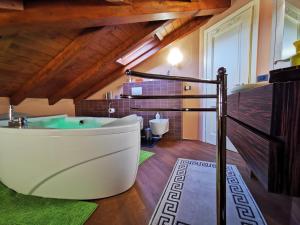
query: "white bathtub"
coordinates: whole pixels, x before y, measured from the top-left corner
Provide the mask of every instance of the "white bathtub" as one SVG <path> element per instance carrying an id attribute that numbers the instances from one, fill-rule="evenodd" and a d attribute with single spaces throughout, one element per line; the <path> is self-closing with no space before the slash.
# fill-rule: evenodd
<path id="1" fill-rule="evenodd" d="M 136 117 L 132 116 L 124 119 L 75 117 L 67 119 L 72 120 L 82 119 L 86 121 L 94 120 L 104 126 L 99 128 L 73 129 L 32 129 L 28 128 L 22 129 L 0 127 L 0 181 L 10 188 L 22 194 L 45 197 L 69 199 L 94 199 L 112 196 L 128 190 L 134 184 L 136 177 L 138 165 L 140 149 L 140 125 Z M 40 118 L 29 119 L 29 121 L 47 120 L 52 117 Z M 7 125 L 7 121 L 1 121 L 0 126 Z"/>

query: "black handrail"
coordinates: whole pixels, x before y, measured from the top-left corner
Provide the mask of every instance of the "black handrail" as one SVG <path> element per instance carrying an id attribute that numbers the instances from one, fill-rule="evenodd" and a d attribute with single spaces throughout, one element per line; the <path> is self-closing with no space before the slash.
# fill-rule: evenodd
<path id="1" fill-rule="evenodd" d="M 152 95 L 126 95 L 122 94 L 121 93 L 120 98 L 127 99 L 192 99 L 197 98 L 195 99 L 210 98 L 217 98 L 217 95 Z"/>
<path id="2" fill-rule="evenodd" d="M 216 108 L 140 108 L 134 107 L 130 109 L 136 111 L 163 111 L 184 112 L 215 112 L 216 110 Z"/>
<path id="3" fill-rule="evenodd" d="M 170 80 L 187 82 L 202 83 L 216 84 L 220 84 L 220 81 L 216 80 L 209 80 L 199 79 L 188 77 L 172 76 L 156 74 L 152 74 L 139 72 L 130 70 L 126 70 L 126 75 L 130 75 L 143 78 L 155 79 Z"/>

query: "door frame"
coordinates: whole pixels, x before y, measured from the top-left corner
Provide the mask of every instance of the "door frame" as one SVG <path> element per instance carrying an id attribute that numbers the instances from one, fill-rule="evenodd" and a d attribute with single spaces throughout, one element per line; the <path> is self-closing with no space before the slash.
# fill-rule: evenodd
<path id="1" fill-rule="evenodd" d="M 281 59 L 282 46 L 283 34 L 284 26 L 285 6 L 285 0 L 275 0 L 273 1 L 272 18 L 272 25 L 271 38 L 270 59 L 270 66 L 269 64 L 270 70 L 281 68 L 280 67 L 280 65 L 276 65 L 275 62 L 276 61 Z"/>
<path id="2" fill-rule="evenodd" d="M 278 69 L 289 66 L 290 65 L 286 62 L 278 62 L 276 63 L 277 60 L 282 60 L 282 53 L 283 43 L 284 33 L 285 17 L 287 16 L 293 19 L 293 17 L 289 12 L 297 11 L 299 10 L 294 8 L 293 4 L 290 3 L 284 0 L 274 0 L 273 3 L 272 27 L 271 37 L 270 60 L 270 70 Z"/>
<path id="3" fill-rule="evenodd" d="M 249 83 L 256 83 L 256 79 L 257 57 L 258 39 L 259 23 L 259 12 L 260 0 L 252 0 L 252 1 L 241 7 L 230 14 L 216 23 L 202 31 L 204 34 L 199 36 L 204 38 L 203 43 L 203 65 L 204 79 L 207 79 L 207 63 L 206 65 L 208 55 L 208 51 L 207 47 L 208 41 L 208 34 L 213 31 L 218 29 L 224 24 L 230 22 L 237 23 L 241 20 L 234 21 L 240 14 L 250 9 L 252 12 L 251 32 L 252 40 L 250 44 L 251 46 L 250 71 L 250 75 L 248 79 Z M 205 133 L 206 125 L 206 114 L 204 114 L 200 120 L 202 124 L 200 126 L 203 132 L 199 132 L 201 136 L 200 139 L 205 142 L 206 140 L 206 131 Z M 201 86 L 204 88 L 204 93 L 207 93 L 207 89 L 205 86 Z M 206 105 L 205 101 L 201 101 L 201 105 Z M 201 51 L 200 54 L 201 56 Z M 216 73 L 217 75 L 217 70 Z"/>

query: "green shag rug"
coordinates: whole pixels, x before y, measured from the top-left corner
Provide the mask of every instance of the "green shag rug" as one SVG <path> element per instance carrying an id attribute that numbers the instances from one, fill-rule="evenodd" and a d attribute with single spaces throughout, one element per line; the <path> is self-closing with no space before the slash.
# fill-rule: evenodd
<path id="1" fill-rule="evenodd" d="M 87 220 L 97 207 L 96 203 L 81 201 L 65 200 L 44 198 L 19 194 L 12 190 L 11 190 L 1 183 L 0 184 L 0 224 L 3 225 L 60 225 L 64 224 L 73 225 L 82 225 Z"/>
<path id="2" fill-rule="evenodd" d="M 155 153 L 143 150 L 140 151 L 139 165 L 140 165 L 154 155 Z"/>
<path id="3" fill-rule="evenodd" d="M 96 203 L 84 201 L 65 200 L 44 198 L 19 194 L 8 188 L 0 182 L 0 225 L 83 225 L 97 207 Z M 155 154 L 148 151 L 141 150 L 140 154 L 139 165 L 140 165 Z"/>

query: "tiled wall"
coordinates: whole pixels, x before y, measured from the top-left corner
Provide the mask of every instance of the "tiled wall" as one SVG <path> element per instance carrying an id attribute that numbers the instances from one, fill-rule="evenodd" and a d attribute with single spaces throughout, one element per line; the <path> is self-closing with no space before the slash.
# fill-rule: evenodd
<path id="1" fill-rule="evenodd" d="M 140 112 L 131 110 L 132 107 L 147 108 L 181 108 L 183 102 L 179 99 L 147 100 L 139 100 L 117 99 L 108 101 L 106 100 L 86 100 L 78 102 L 75 106 L 76 116 L 91 116 L 108 117 L 108 113 L 107 111 L 109 102 L 111 102 L 111 107 L 115 108 L 116 112 L 112 115 L 117 118 L 132 114 L 136 114 L 142 116 L 144 120 L 144 127 L 149 127 L 149 120 L 155 117 L 156 112 Z M 180 82 L 168 81 L 148 81 L 140 83 L 125 83 L 123 86 L 123 94 L 131 94 L 131 87 L 142 87 L 143 95 L 168 95 L 181 94 L 182 90 L 182 85 Z M 164 138 L 175 139 L 182 139 L 182 112 L 160 112 L 161 118 L 169 118 L 170 126 L 169 132 L 163 136 Z"/>

